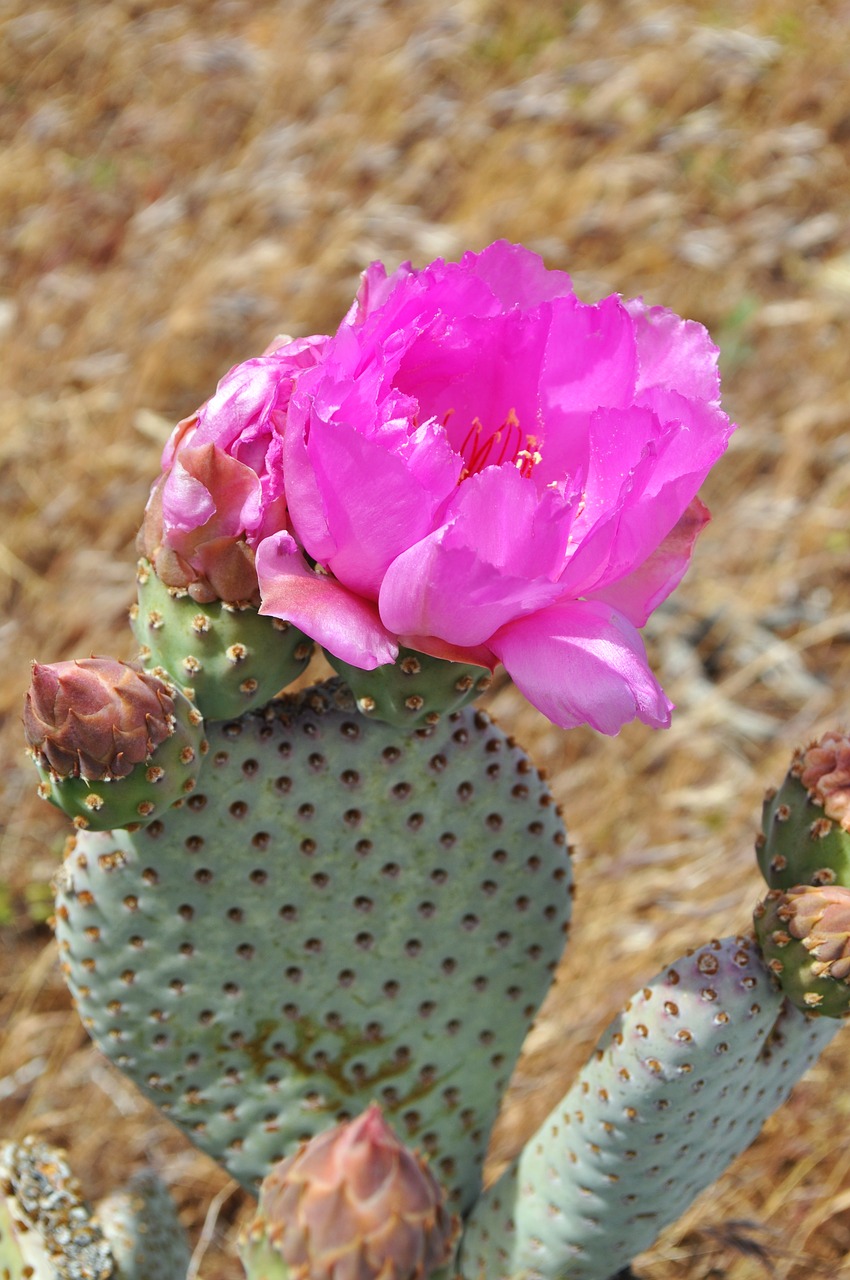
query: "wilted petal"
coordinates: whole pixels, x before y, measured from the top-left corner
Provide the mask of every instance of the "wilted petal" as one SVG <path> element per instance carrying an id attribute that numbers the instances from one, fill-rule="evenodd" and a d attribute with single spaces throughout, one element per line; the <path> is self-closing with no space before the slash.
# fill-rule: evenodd
<path id="1" fill-rule="evenodd" d="M 624 724 L 636 717 L 652 727 L 668 727 L 672 706 L 650 671 L 641 637 L 625 617 L 601 602 L 581 601 L 559 604 L 512 623 L 491 638 L 490 644 L 523 694 L 553 722 L 567 729 L 585 723 L 606 734 L 616 734 Z"/>

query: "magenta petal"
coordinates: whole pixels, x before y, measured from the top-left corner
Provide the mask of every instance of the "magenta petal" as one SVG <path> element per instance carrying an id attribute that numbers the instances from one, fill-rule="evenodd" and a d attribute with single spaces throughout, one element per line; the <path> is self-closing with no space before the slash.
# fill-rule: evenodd
<path id="1" fill-rule="evenodd" d="M 696 321 L 685 320 L 663 306 L 647 307 L 641 299 L 634 299 L 625 304 L 634 322 L 638 349 L 638 393 L 652 386 L 663 386 L 690 398 L 713 403 L 719 400 L 720 388 L 717 365 L 719 350 L 712 342 L 706 329 Z"/>
<path id="2" fill-rule="evenodd" d="M 370 439 L 353 428 L 336 423 L 313 422 L 306 449 L 321 493 L 328 534 L 323 546 L 312 545 L 307 535 L 303 535 L 304 547 L 355 592 L 377 597 L 384 570 L 397 556 L 428 533 L 433 526 L 435 513 L 455 487 L 460 466 L 441 434 L 432 433 L 430 440 L 416 439 L 414 456 L 406 456 L 405 448 L 391 453 L 381 440 Z M 297 508 L 291 505 L 294 527 L 300 533 Z"/>
<path id="3" fill-rule="evenodd" d="M 580 601 L 555 605 L 503 627 L 489 642 L 524 696 L 553 722 L 567 729 L 585 723 L 601 732 L 614 735 L 635 716 L 651 727 L 669 727 L 672 706 L 649 668 L 642 640 L 630 622 L 615 610 L 598 601 Z"/>
<path id="4" fill-rule="evenodd" d="M 535 486 L 512 466 L 486 468 L 460 485 L 447 513 L 447 524 L 403 553 L 387 569 L 378 600 L 383 621 L 396 634 L 430 635 L 463 647 L 486 644 L 491 634 L 516 616 L 537 610 L 564 595 L 556 580 L 564 557 L 572 516 L 571 508 L 554 490 L 538 493 Z"/>
<path id="5" fill-rule="evenodd" d="M 643 626 L 652 612 L 677 586 L 687 569 L 697 537 L 710 518 L 710 513 L 699 498 L 695 498 L 675 526 L 656 550 L 640 565 L 623 579 L 592 593 L 592 598 L 609 604 L 625 615 L 637 628 Z"/>
<path id="6" fill-rule="evenodd" d="M 262 600 L 260 613 L 290 621 L 333 654 L 353 666 L 368 670 L 396 661 L 399 645 L 381 623 L 375 606 L 347 589 L 333 577 L 310 570 L 293 538 L 283 531 L 266 539 L 257 547 L 256 566 Z"/>

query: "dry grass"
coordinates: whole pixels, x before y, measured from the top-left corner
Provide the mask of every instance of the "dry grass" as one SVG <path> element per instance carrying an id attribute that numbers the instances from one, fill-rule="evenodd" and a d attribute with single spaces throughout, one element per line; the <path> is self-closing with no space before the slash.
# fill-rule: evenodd
<path id="1" fill-rule="evenodd" d="M 210 1199 L 222 1193 L 200 1273 L 209 1280 L 236 1274 L 232 1240 L 245 1200 L 98 1058 L 70 1010 L 35 898 L 55 865 L 65 827 L 38 801 L 20 743 L 19 708 L 30 660 L 133 651 L 124 616 L 132 591 L 133 537 L 168 425 L 206 396 L 226 366 L 262 348 L 272 333 L 333 329 L 368 259 L 429 261 L 502 236 L 537 247 L 551 265 L 570 269 L 583 296 L 635 292 L 708 323 L 723 349 L 726 404 L 742 427 L 705 494 L 715 514 L 687 580 L 649 630 L 656 667 L 679 708 L 672 730 L 657 736 L 633 726 L 615 740 L 554 731 L 503 688 L 492 706 L 549 770 L 577 844 L 578 926 L 557 987 L 518 1076 L 496 1153 L 503 1156 L 544 1112 L 622 996 L 687 945 L 744 926 L 758 890 L 751 840 L 763 785 L 780 775 L 794 743 L 848 715 L 844 691 L 850 667 L 850 439 L 850 222 L 850 27 L 847 0 L 694 0 L 690 2 L 521 0 L 78 0 L 0 0 L 0 343 L 4 371 L 0 393 L 0 694 L 3 718 L 2 927 L 0 1105 L 6 1134 L 34 1131 L 66 1145 L 93 1196 L 146 1159 L 163 1169 L 197 1240 Z M 646 1279 L 850 1276 L 850 1155 L 839 1137 L 849 1116 L 845 1031 L 751 1151 L 638 1265 Z"/>

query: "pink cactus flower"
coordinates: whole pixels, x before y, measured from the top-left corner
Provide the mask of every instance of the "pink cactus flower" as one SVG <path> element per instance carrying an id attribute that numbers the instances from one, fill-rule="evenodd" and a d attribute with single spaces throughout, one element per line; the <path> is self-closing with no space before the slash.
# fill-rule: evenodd
<path id="1" fill-rule="evenodd" d="M 611 734 L 635 717 L 657 728 L 669 724 L 671 705 L 652 673 L 638 629 L 681 579 L 708 513 L 695 494 L 734 429 L 720 408 L 717 352 L 704 328 L 664 309 L 611 296 L 591 306 L 576 299 L 569 279 L 520 246 L 499 242 L 452 265 L 439 260 L 419 272 L 405 264 L 388 277 L 380 262 L 369 266 L 352 308 L 315 366 L 302 372 L 293 390 L 286 419 L 283 457 L 289 524 L 258 542 L 256 560 L 263 612 L 288 619 L 348 664 L 368 669 L 394 661 L 400 644 L 438 656 L 505 667 L 527 698 L 559 726 L 586 723 Z"/>
<path id="2" fill-rule="evenodd" d="M 159 577 L 169 586 L 186 588 L 198 602 L 259 600 L 253 548 L 269 533 L 287 528 L 282 462 L 282 437 L 276 428 L 282 426 L 292 388 L 301 372 L 319 361 L 325 338 L 315 337 L 295 341 L 279 339 L 261 356 L 236 366 L 221 380 L 215 394 L 195 414 L 177 424 L 162 456 L 163 472 L 152 490 L 139 539 L 139 551 L 150 559 Z"/>

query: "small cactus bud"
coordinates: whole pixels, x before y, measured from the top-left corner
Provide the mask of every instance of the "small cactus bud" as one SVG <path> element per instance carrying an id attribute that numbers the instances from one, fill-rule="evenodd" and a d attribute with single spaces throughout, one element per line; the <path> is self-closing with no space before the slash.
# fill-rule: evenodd
<path id="1" fill-rule="evenodd" d="M 61 777 L 80 777 L 92 781 L 124 777 L 151 755 L 156 747 L 171 735 L 174 718 L 174 701 L 163 682 L 131 665 L 110 658 L 91 658 L 46 665 L 33 662 L 31 687 L 26 695 L 23 720 L 26 740 L 39 766 Z"/>
<path id="2" fill-rule="evenodd" d="M 47 665 L 34 664 L 32 685 L 26 697 L 23 717 L 26 740 L 42 779 L 38 793 L 68 814 L 79 828 L 98 830 L 148 823 L 194 788 L 206 744 L 203 735 L 203 718 L 190 701 L 161 672 L 144 672 L 133 665 L 106 658 L 93 658 Z"/>
<path id="3" fill-rule="evenodd" d="M 397 1139 L 374 1103 L 360 1117 L 322 1133 L 274 1168 L 262 1184 L 258 1213 L 240 1241 L 240 1251 L 249 1279 L 327 1280 L 424 1280 L 449 1260 L 459 1225 L 445 1207 L 445 1193 L 424 1162 Z"/>
<path id="4" fill-rule="evenodd" d="M 755 911 L 755 927 L 766 962 L 779 981 L 784 993 L 800 1010 L 841 1018 L 850 1013 L 850 889 L 835 885 L 817 886 L 795 886 L 784 893 L 773 889 Z"/>

